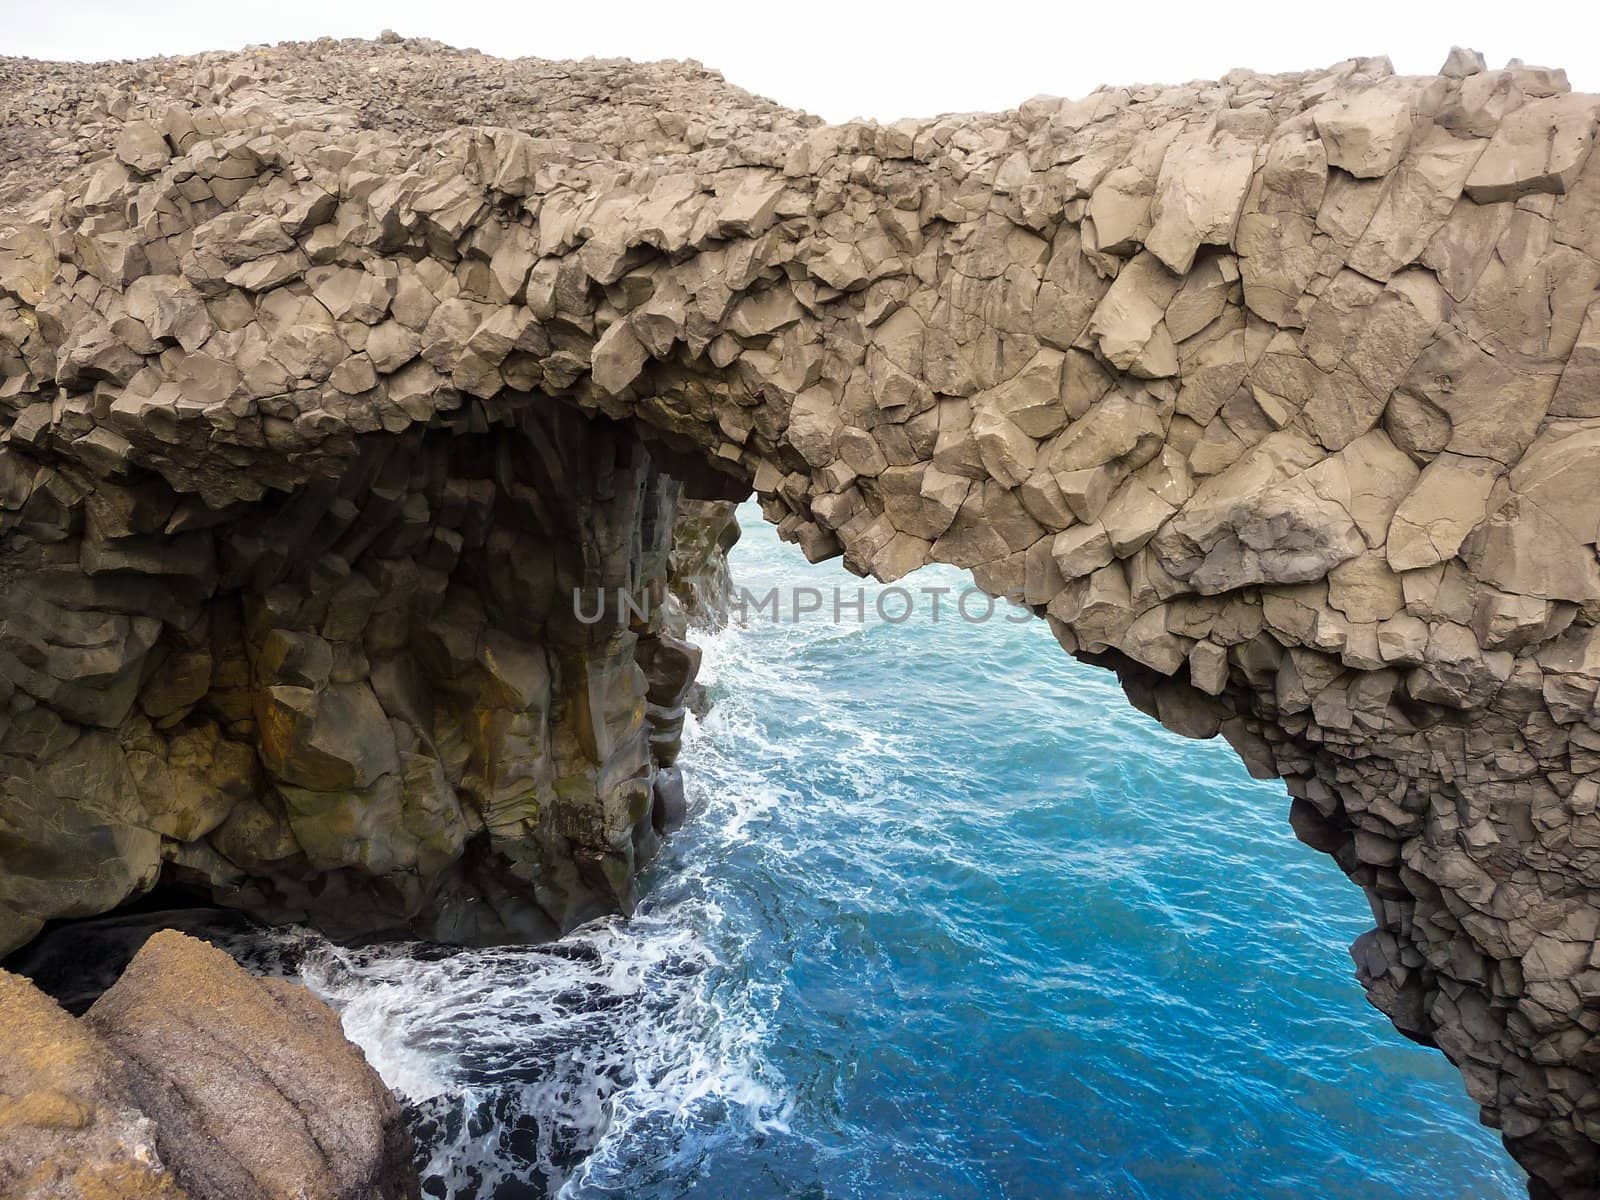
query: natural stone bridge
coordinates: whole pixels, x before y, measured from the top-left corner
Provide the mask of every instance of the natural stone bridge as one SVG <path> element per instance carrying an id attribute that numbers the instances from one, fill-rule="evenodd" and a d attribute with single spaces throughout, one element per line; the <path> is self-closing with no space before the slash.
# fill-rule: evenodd
<path id="1" fill-rule="evenodd" d="M 1070 653 L 1116 669 L 1132 701 L 1183 734 L 1227 737 L 1253 773 L 1287 780 L 1293 828 L 1365 889 L 1377 924 L 1354 948 L 1362 984 L 1401 1030 L 1446 1052 L 1543 1197 L 1600 1196 L 1600 712 L 1600 155 L 1590 155 L 1600 100 L 1569 94 L 1561 72 L 1484 64 L 1458 51 L 1438 78 L 1395 78 L 1382 59 L 1317 72 L 1031 100 L 1012 113 L 829 127 L 737 91 L 693 64 L 503 62 L 426 43 L 330 43 L 99 68 L 0 62 L 0 196 L 21 206 L 0 230 L 0 581 L 0 949 L 27 941 L 45 919 L 107 911 L 166 877 L 269 916 L 307 916 L 338 932 L 401 926 L 446 939 L 538 936 L 631 899 L 634 864 L 652 847 L 695 655 L 674 626 L 579 625 L 566 604 L 572 586 L 662 590 L 678 479 L 703 498 L 759 492 L 766 515 L 807 552 L 889 580 L 940 560 L 1035 608 Z"/>

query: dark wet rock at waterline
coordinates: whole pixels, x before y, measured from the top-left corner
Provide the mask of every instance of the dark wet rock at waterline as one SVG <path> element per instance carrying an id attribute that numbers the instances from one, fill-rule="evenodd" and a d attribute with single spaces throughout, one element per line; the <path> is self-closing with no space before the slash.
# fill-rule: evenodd
<path id="1" fill-rule="evenodd" d="M 49 928 L 28 945 L 0 961 L 0 968 L 26 978 L 73 1015 L 81 1015 L 117 981 L 139 951 L 155 934 L 169 929 L 218 946 L 258 928 L 258 923 L 239 911 L 208 907 L 119 912 L 105 917 L 61 922 Z"/>
<path id="2" fill-rule="evenodd" d="M 687 803 L 682 773 L 674 767 L 658 772 L 654 785 L 652 819 L 658 833 L 663 834 L 669 833 L 681 826 L 687 815 Z"/>

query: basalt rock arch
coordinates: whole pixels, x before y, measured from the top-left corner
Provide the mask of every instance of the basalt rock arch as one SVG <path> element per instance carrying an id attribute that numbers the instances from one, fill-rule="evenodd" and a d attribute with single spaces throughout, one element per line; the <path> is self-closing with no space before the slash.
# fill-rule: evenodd
<path id="1" fill-rule="evenodd" d="M 0 946 L 26 941 L 43 919 L 110 908 L 169 870 L 246 907 L 372 929 L 391 922 L 464 938 L 552 929 L 628 897 L 661 795 L 694 654 L 669 627 L 575 623 L 562 607 L 572 585 L 663 589 L 677 495 L 760 495 L 765 514 L 807 552 L 889 580 L 940 560 L 1038 611 L 1068 651 L 1116 670 L 1133 701 L 1182 733 L 1227 737 L 1253 773 L 1287 780 L 1293 828 L 1365 889 L 1376 924 L 1353 951 L 1367 993 L 1404 1033 L 1442 1048 L 1543 1197 L 1600 1196 L 1600 559 L 1600 156 L 1591 154 L 1600 99 L 1571 94 L 1562 73 L 1455 53 L 1437 78 L 1397 78 L 1384 60 L 1353 60 L 1324 71 L 1031 100 L 1014 112 L 832 127 L 740 92 L 694 64 L 509 62 L 388 38 L 86 68 L 8 60 L 0 65 L 7 161 L 0 176 L 0 420 L 0 681 Z"/>

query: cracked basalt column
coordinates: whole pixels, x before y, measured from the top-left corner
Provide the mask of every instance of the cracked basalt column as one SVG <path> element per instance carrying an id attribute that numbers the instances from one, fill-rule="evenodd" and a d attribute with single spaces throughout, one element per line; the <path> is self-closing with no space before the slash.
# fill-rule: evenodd
<path id="1" fill-rule="evenodd" d="M 678 801 L 658 765 L 689 692 L 676 630 L 575 630 L 531 617 L 570 581 L 661 580 L 672 510 L 653 470 L 718 500 L 759 492 L 765 514 L 807 553 L 889 581 L 934 560 L 1044 615 L 1065 650 L 1116 670 L 1133 702 L 1183 734 L 1226 737 L 1253 773 L 1286 779 L 1295 834 L 1332 856 L 1369 897 L 1376 927 L 1353 948 L 1361 983 L 1399 1029 L 1444 1051 L 1543 1197 L 1600 1197 L 1600 712 L 1600 158 L 1591 153 L 1600 99 L 1570 93 L 1563 73 L 1455 53 L 1436 78 L 1397 78 L 1385 60 L 1353 60 L 1322 71 L 1034 99 L 1009 113 L 828 126 L 738 91 L 695 64 L 510 62 L 405 40 L 311 44 L 96 68 L 4 60 L 0 251 L 0 568 L 5 594 L 5 942 L 25 940 L 42 917 L 106 909 L 147 884 L 164 861 L 259 911 L 397 914 L 442 936 L 477 936 L 481 921 L 524 934 L 628 897 L 631 860 Z M 65 821 L 29 824 L 42 796 Z"/>
<path id="2" fill-rule="evenodd" d="M 599 913 L 632 907 L 636 864 L 655 844 L 649 815 L 654 771 L 676 757 L 676 737 L 643 721 L 646 686 L 665 688 L 670 705 L 690 683 L 697 656 L 677 664 L 687 678 L 642 669 L 672 637 L 617 606 L 618 591 L 660 615 L 677 486 L 657 472 L 637 438 L 569 409 L 521 410 L 516 418 L 358 438 L 339 476 L 216 509 L 128 471 L 97 481 L 83 508 L 11 539 L 3 650 L 12 703 L 3 745 L 8 852 L 2 893 L 23 936 L 42 918 L 102 912 L 164 878 L 202 886 L 222 901 L 274 919 L 309 919 L 337 934 L 398 927 L 450 942 L 549 937 Z M 575 609 L 573 591 L 606 604 Z"/>

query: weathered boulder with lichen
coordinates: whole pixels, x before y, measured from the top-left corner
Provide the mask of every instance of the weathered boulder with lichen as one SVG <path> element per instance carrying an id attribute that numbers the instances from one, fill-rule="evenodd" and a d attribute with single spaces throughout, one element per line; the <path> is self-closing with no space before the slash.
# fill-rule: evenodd
<path id="1" fill-rule="evenodd" d="M 161 1159 L 155 1143 L 155 1125 L 139 1107 L 119 1062 L 103 1042 L 24 978 L 0 970 L 0 1013 L 6 1028 L 6 1053 L 0 1057 L 0 1194 L 20 1200 L 85 1200 L 113 1195 L 133 1200 L 187 1200 Z"/>
<path id="2" fill-rule="evenodd" d="M 25 979 L 0 970 L 0 1017 L 7 1031 L 7 1053 L 0 1057 L 0 1192 L 10 1200 L 415 1200 L 421 1194 L 399 1104 L 356 1047 L 345 1040 L 336 1013 L 296 982 L 254 979 L 221 950 L 174 931 L 153 936 L 87 1014 L 76 1020 Z"/>
<path id="3" fill-rule="evenodd" d="M 1362 984 L 1400 1029 L 1445 1051 L 1542 1196 L 1600 1197 L 1600 711 L 1600 157 L 1591 154 L 1600 99 L 1571 94 L 1562 73 L 1455 53 L 1437 78 L 1400 78 L 1380 59 L 1313 72 L 1032 100 L 1010 113 L 828 126 L 741 93 L 693 64 L 507 62 L 418 42 L 326 43 L 97 68 L 6 62 L 0 110 L 20 154 L 0 175 L 0 194 L 23 201 L 0 238 L 0 483 L 5 861 L 0 916 L 14 944 L 46 917 L 109 908 L 167 870 L 248 907 L 372 923 L 391 911 L 452 937 L 524 905 L 571 916 L 597 896 L 624 903 L 655 790 L 648 731 L 681 703 L 687 679 L 642 680 L 639 664 L 683 662 L 630 627 L 574 625 L 561 606 L 570 585 L 656 587 L 673 513 L 659 478 L 689 479 L 707 499 L 756 491 L 784 537 L 886 580 L 941 560 L 1043 614 L 1066 650 L 1116 670 L 1134 703 L 1186 735 L 1227 737 L 1253 772 L 1287 780 L 1294 832 L 1335 859 L 1370 898 L 1376 925 L 1354 948 Z"/>

